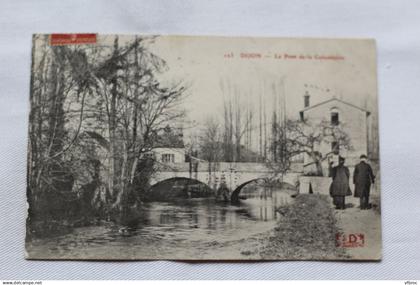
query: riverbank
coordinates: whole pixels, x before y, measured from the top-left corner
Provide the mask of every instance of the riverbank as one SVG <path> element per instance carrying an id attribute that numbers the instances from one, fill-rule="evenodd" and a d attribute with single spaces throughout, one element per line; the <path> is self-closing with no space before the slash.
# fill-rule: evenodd
<path id="1" fill-rule="evenodd" d="M 295 259 L 314 260 L 332 260 L 353 258 L 348 249 L 336 247 L 335 241 L 336 233 L 346 231 L 348 224 L 354 224 L 359 216 L 353 214 L 357 209 L 341 211 L 333 210 L 329 196 L 314 194 L 303 194 L 298 196 L 289 203 L 276 207 L 277 220 L 265 221 L 250 219 L 239 219 L 244 214 L 249 215 L 245 208 L 226 204 L 215 204 L 211 201 L 196 201 L 197 205 L 184 208 L 175 205 L 156 203 L 160 207 L 150 211 L 149 226 L 126 232 L 113 223 L 106 225 L 77 228 L 71 234 L 47 239 L 37 239 L 27 244 L 28 257 L 47 259 L 51 258 L 66 259 L 117 259 L 150 260 L 154 259 L 183 260 L 291 260 Z M 179 226 L 186 222 L 182 228 L 175 228 L 169 224 L 168 216 Z M 364 211 L 363 215 L 377 215 L 372 211 Z M 190 219 L 193 212 L 197 210 L 197 218 Z M 235 227 L 225 228 L 232 223 L 237 223 Z M 165 211 L 158 215 L 160 208 Z"/>
<path id="2" fill-rule="evenodd" d="M 321 260 L 344 259 L 348 258 L 345 249 L 336 247 L 335 240 L 335 236 L 338 231 L 337 222 L 334 211 L 330 206 L 330 202 L 328 197 L 324 195 L 312 194 L 303 194 L 296 197 L 294 203 L 280 207 L 276 211 L 282 216 L 274 228 L 270 231 L 247 238 L 235 241 L 218 244 L 208 245 L 213 247 L 211 252 L 207 252 L 203 257 L 219 256 L 221 250 L 229 259 L 268 260 L 277 260 L 282 259 L 289 260 L 300 259 Z"/>
<path id="3" fill-rule="evenodd" d="M 337 259 L 346 258 L 346 250 L 336 247 L 335 240 L 335 235 L 339 230 L 337 226 L 337 221 L 327 196 L 315 194 L 304 194 L 296 197 L 296 201 L 291 205 L 277 209 L 283 217 L 274 229 L 274 235 L 268 238 L 268 244 L 261 249 L 260 256 L 265 259 L 309 259 L 314 260 Z"/>
<path id="4" fill-rule="evenodd" d="M 378 196 L 372 196 L 372 210 L 361 210 L 358 206 L 358 198 L 347 197 L 345 210 L 337 210 L 332 207 L 332 201 L 330 197 L 324 195 L 310 194 L 303 194 L 296 197 L 295 202 L 277 209 L 277 211 L 282 217 L 277 223 L 274 229 L 251 237 L 218 245 L 217 249 L 213 247 L 209 256 L 217 256 L 222 251 L 229 254 L 229 259 L 268 260 L 277 260 L 281 259 L 292 260 L 296 259 L 327 260 L 381 260 L 381 237 L 380 200 Z M 364 235 L 364 242 L 362 246 L 336 247 L 336 233 L 347 235 L 351 234 Z M 215 244 L 208 244 L 209 248 Z"/>

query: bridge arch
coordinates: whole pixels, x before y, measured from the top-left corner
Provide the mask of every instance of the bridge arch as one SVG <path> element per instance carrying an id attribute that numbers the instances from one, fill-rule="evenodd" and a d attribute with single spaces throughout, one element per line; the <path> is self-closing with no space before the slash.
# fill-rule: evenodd
<path id="1" fill-rule="evenodd" d="M 252 179 L 243 183 L 236 187 L 237 188 L 233 190 L 231 196 L 231 201 L 236 203 L 237 202 L 239 201 L 239 195 L 241 191 L 243 188 L 251 183 L 259 181 L 263 181 L 267 179 L 265 178 L 255 178 L 257 179 Z M 291 188 L 292 189 L 296 189 L 296 187 L 290 183 L 285 181 L 281 182 L 278 183 L 283 187 L 286 186 Z"/>
<path id="2" fill-rule="evenodd" d="M 170 200 L 180 198 L 191 198 L 208 197 L 214 195 L 214 191 L 205 183 L 199 180 L 193 178 L 187 177 L 172 177 L 165 179 L 161 180 L 151 185 L 148 190 L 146 194 L 149 200 Z"/>

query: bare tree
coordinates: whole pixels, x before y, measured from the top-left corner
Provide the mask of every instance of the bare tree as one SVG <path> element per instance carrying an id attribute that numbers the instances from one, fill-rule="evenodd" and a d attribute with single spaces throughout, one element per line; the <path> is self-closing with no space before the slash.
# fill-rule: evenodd
<path id="1" fill-rule="evenodd" d="M 31 106 L 29 125 L 28 179 L 28 191 L 35 200 L 47 190 L 59 192 L 71 188 L 72 178 L 68 170 L 69 165 L 65 158 L 66 153 L 74 146 L 79 134 L 84 114 L 85 98 L 90 91 L 84 87 L 79 77 L 74 72 L 71 56 L 78 56 L 78 50 L 60 46 L 54 47 L 49 46 L 47 36 L 34 36 L 34 45 L 32 67 L 31 90 L 30 98 Z M 74 119 L 74 130 L 70 131 L 65 127 L 68 119 L 65 108 L 68 100 L 76 101 L 78 106 L 77 115 Z"/>
<path id="2" fill-rule="evenodd" d="M 240 103 L 239 96 L 235 96 L 234 101 L 230 98 L 224 102 L 224 118 L 223 125 L 224 123 L 223 143 L 224 155 L 223 153 L 224 160 L 229 162 L 236 161 L 240 161 L 243 159 L 242 154 L 242 144 L 244 139 L 244 135 L 249 132 L 253 129 L 252 122 L 253 118 L 252 113 L 242 112 L 246 109 L 246 105 Z"/>
<path id="3" fill-rule="evenodd" d="M 108 183 L 114 207 L 120 207 L 124 206 L 123 200 L 135 179 L 141 157 L 152 149 L 156 143 L 157 133 L 165 127 L 167 123 L 182 117 L 185 113 L 178 108 L 184 94 L 185 88 L 180 82 L 169 86 L 164 86 L 156 79 L 155 74 L 161 72 L 166 68 L 166 64 L 163 60 L 148 52 L 143 43 L 144 38 L 135 38 L 135 40 L 120 47 L 118 41 L 118 36 L 115 36 L 112 56 L 99 65 L 92 75 L 96 80 L 97 93 L 102 96 L 108 126 L 109 150 L 109 179 Z M 116 147 L 121 155 L 115 154 Z"/>
<path id="4" fill-rule="evenodd" d="M 322 121 L 316 124 L 311 124 L 307 121 L 298 121 L 288 120 L 283 124 L 272 124 L 276 134 L 276 138 L 273 138 L 271 148 L 275 157 L 271 160 L 267 162 L 269 166 L 275 170 L 275 173 L 284 173 L 289 170 L 292 162 L 295 157 L 300 154 L 307 154 L 311 159 L 313 164 L 315 164 L 317 171 L 316 175 L 322 175 L 321 162 L 327 158 L 331 154 L 338 151 L 338 149 L 334 149 L 327 153 L 323 154 L 318 151 L 318 146 L 322 143 L 332 144 L 334 142 L 337 147 L 348 150 L 352 149 L 350 138 L 344 130 L 343 125 L 333 125 L 328 121 Z"/>
<path id="5" fill-rule="evenodd" d="M 220 161 L 222 157 L 222 142 L 221 138 L 220 125 L 215 117 L 208 117 L 205 121 L 202 129 L 199 143 L 200 147 L 200 157 L 210 163 Z"/>
<path id="6" fill-rule="evenodd" d="M 74 185 L 79 185 L 81 179 L 85 180 L 87 169 L 92 168 L 91 179 L 102 180 L 107 183 L 102 184 L 97 181 L 95 188 L 97 198 L 105 208 L 119 210 L 123 208 L 130 192 L 135 186 L 136 177 L 145 173 L 141 167 L 151 167 L 141 161 L 144 154 L 152 149 L 156 143 L 157 133 L 168 123 L 182 117 L 185 112 L 178 107 L 185 94 L 185 87 L 182 82 L 176 83 L 164 84 L 158 80 L 156 74 L 164 72 L 167 67 L 165 61 L 148 51 L 147 44 L 152 43 L 154 38 L 136 38 L 130 41 L 121 41 L 117 35 L 113 39 L 113 45 L 49 46 L 48 36 L 35 36 L 34 41 L 31 88 L 31 108 L 29 129 L 28 180 L 28 190 L 35 198 L 46 189 L 55 189 L 57 193 L 61 193 L 63 189 L 74 190 Z"/>

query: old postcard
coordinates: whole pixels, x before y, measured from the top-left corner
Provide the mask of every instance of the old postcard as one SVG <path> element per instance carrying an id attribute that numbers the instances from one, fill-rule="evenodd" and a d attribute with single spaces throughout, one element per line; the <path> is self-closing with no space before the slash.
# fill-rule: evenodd
<path id="1" fill-rule="evenodd" d="M 30 97 L 27 197 L 29 206 L 27 222 L 26 257 L 30 259 L 207 260 L 381 260 L 381 222 L 378 118 L 375 41 L 367 39 L 317 39 L 73 34 L 33 35 L 32 70 Z"/>

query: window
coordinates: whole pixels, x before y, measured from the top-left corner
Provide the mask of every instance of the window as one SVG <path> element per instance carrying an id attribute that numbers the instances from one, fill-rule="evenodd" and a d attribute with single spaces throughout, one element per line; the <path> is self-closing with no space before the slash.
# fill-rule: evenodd
<path id="1" fill-rule="evenodd" d="M 300 112 L 300 120 L 303 121 L 304 121 L 304 112 Z"/>
<path id="2" fill-rule="evenodd" d="M 336 141 L 335 141 L 331 143 L 331 151 L 337 154 L 338 154 L 339 150 L 339 143 Z"/>
<path id="3" fill-rule="evenodd" d="M 331 112 L 331 123 L 333 126 L 337 126 L 339 123 L 339 113 L 337 112 Z"/>
<path id="4" fill-rule="evenodd" d="M 304 106 L 305 108 L 309 107 L 310 103 L 310 97 L 307 91 L 306 92 L 304 98 Z"/>
<path id="5" fill-rule="evenodd" d="M 161 157 L 162 162 L 171 162 L 173 163 L 175 159 L 174 158 L 174 154 L 162 154 L 162 159 Z"/>
<path id="6" fill-rule="evenodd" d="M 154 159 L 154 153 L 152 152 L 147 152 L 149 153 L 145 153 L 144 156 L 145 159 Z"/>

